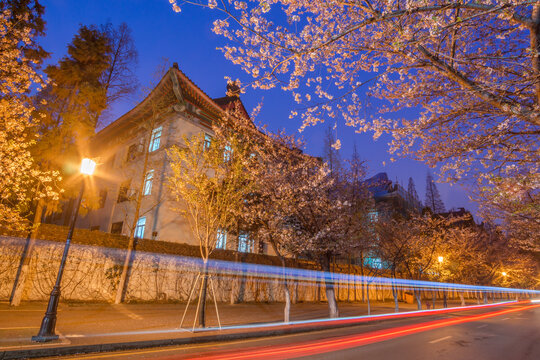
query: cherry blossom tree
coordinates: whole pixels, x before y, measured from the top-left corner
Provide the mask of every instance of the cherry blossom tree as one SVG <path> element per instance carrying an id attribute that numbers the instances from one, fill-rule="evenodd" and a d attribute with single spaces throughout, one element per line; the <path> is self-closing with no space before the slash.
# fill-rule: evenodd
<path id="1" fill-rule="evenodd" d="M 515 197 L 511 184 L 520 183 L 537 194 L 539 181 L 540 87 L 540 4 L 534 0 L 429 1 L 411 0 L 308 1 L 296 0 L 217 1 L 213 0 L 171 0 L 174 11 L 179 12 L 183 6 L 195 5 L 214 9 L 219 16 L 212 30 L 230 41 L 222 49 L 225 57 L 241 67 L 252 79 L 251 86 L 264 89 L 279 88 L 290 92 L 299 107 L 291 111 L 291 118 L 301 119 L 301 129 L 327 120 L 341 118 L 356 131 L 373 131 L 376 138 L 385 132 L 391 135 L 390 152 L 400 156 L 408 156 L 425 162 L 430 166 L 440 165 L 442 178 L 447 181 L 474 181 L 481 191 L 497 188 L 501 196 Z M 363 97 L 365 93 L 381 100 L 376 113 L 366 117 Z M 403 115 L 403 109 L 418 109 L 418 116 Z"/>
<path id="2" fill-rule="evenodd" d="M 37 127 L 40 119 L 31 119 L 31 113 L 33 109 L 28 93 L 32 86 L 40 88 L 43 84 L 42 78 L 35 72 L 34 67 L 37 61 L 24 57 L 24 49 L 30 47 L 35 40 L 30 28 L 21 28 L 13 24 L 10 13 L 7 9 L 0 14 L 0 171 L 2 175 L 0 179 L 0 224 L 3 228 L 24 229 L 28 224 L 24 216 L 30 212 L 32 201 L 46 198 L 57 199 L 59 194 L 59 190 L 54 183 L 59 179 L 57 172 L 41 171 L 31 154 L 30 149 L 38 138 Z"/>
<path id="3" fill-rule="evenodd" d="M 203 264 L 200 305 L 199 312 L 199 326 L 205 327 L 205 304 L 207 292 L 208 276 L 208 259 L 216 247 L 219 231 L 230 228 L 235 220 L 235 216 L 244 205 L 244 200 L 251 191 L 246 161 L 251 157 L 244 155 L 249 149 L 240 136 L 229 132 L 225 142 L 222 137 L 215 137 L 208 147 L 203 132 L 184 138 L 184 143 L 182 147 L 174 146 L 167 151 L 169 157 L 172 174 L 168 179 L 170 186 L 171 193 L 178 203 L 176 211 L 187 219 L 191 228 L 194 238 L 198 241 Z"/>

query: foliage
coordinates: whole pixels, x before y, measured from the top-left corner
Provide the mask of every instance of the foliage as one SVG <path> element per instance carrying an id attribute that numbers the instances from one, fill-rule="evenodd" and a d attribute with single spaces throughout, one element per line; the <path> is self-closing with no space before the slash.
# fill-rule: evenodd
<path id="1" fill-rule="evenodd" d="M 235 216 L 243 206 L 244 200 L 250 192 L 249 178 L 245 170 L 246 158 L 243 154 L 246 150 L 241 139 L 235 136 L 227 137 L 227 142 L 221 137 L 215 137 L 209 146 L 206 146 L 204 132 L 188 137 L 184 137 L 185 147 L 174 146 L 167 151 L 172 169 L 172 174 L 169 178 L 171 192 L 180 206 L 176 210 L 188 220 L 193 234 L 199 245 L 202 258 L 206 261 L 215 249 L 219 231 L 223 229 L 229 229 L 235 220 Z"/>
<path id="2" fill-rule="evenodd" d="M 279 87 L 290 92 L 300 108 L 291 111 L 291 118 L 301 117 L 303 127 L 342 117 L 347 125 L 354 127 L 356 131 L 373 131 L 376 138 L 385 133 L 391 134 L 390 152 L 402 156 L 409 156 L 433 166 L 440 165 L 443 178 L 448 181 L 474 181 L 481 191 L 496 191 L 500 196 L 512 198 L 516 195 L 508 185 L 519 183 L 537 195 L 539 182 L 540 86 L 540 3 L 531 0 L 433 1 L 392 0 L 330 1 L 271 0 L 259 1 L 224 1 L 170 0 L 177 13 L 183 4 L 197 5 L 213 9 L 224 16 L 214 21 L 213 31 L 231 41 L 222 50 L 226 58 L 239 65 L 253 78 L 252 86 L 264 89 Z M 363 87 L 370 84 L 366 94 L 381 99 L 377 114 L 367 117 L 364 112 Z M 509 214 L 500 206 L 501 216 L 529 216 L 527 203 L 524 209 L 512 209 Z M 419 115 L 413 118 L 403 115 L 404 109 L 419 109 Z M 539 219 L 534 213 L 535 218 L 522 226 L 537 226 Z"/>
<path id="3" fill-rule="evenodd" d="M 31 120 L 30 116 L 33 109 L 26 94 L 33 85 L 41 86 L 42 80 L 35 71 L 36 60 L 29 59 L 24 56 L 24 49 L 26 45 L 32 46 L 34 39 L 32 29 L 16 27 L 10 19 L 11 15 L 9 11 L 0 12 L 0 130 L 0 174 L 2 174 L 0 181 L 0 226 L 14 228 L 20 228 L 27 225 L 24 215 L 28 212 L 33 201 L 42 198 L 58 199 L 59 192 L 54 183 L 60 178 L 56 172 L 41 171 L 31 155 L 30 148 L 35 142 L 37 138 L 36 127 L 40 124 L 35 120 Z"/>
<path id="4" fill-rule="evenodd" d="M 429 208 L 430 208 L 433 213 L 437 214 L 445 212 L 445 207 L 438 190 L 436 185 L 431 174 L 429 172 L 426 177 L 426 197 L 424 205 Z"/>

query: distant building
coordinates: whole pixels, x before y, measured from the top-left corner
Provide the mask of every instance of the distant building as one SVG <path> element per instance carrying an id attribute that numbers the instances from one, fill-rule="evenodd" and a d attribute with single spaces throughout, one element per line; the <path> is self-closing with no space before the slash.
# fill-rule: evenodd
<path id="1" fill-rule="evenodd" d="M 409 211 L 421 212 L 423 207 L 421 202 L 417 199 L 413 198 L 400 184 L 394 183 L 388 179 L 388 176 L 384 171 L 364 181 L 364 184 L 372 194 L 375 201 L 377 212 L 383 211 L 394 211 L 402 213 Z"/>
<path id="2" fill-rule="evenodd" d="M 99 207 L 78 218 L 77 227 L 103 231 L 115 234 L 129 235 L 135 212 L 135 200 L 142 176 L 144 153 L 144 137 L 150 137 L 148 166 L 144 176 L 143 197 L 139 216 L 136 222 L 135 237 L 196 245 L 187 220 L 173 210 L 178 204 L 169 194 L 167 180 L 171 173 L 166 150 L 174 145 L 183 146 L 183 136 L 191 136 L 201 132 L 205 134 L 205 139 L 209 144 L 212 140 L 212 122 L 217 121 L 236 103 L 240 105 L 240 109 L 247 114 L 240 100 L 238 87 L 228 85 L 228 96 L 212 99 L 185 75 L 175 63 L 146 98 L 132 109 L 97 133 L 90 142 L 91 155 L 99 160 L 99 164 L 93 177 L 99 198 Z M 242 233 L 237 237 L 233 237 L 223 231 L 218 233 L 217 248 L 229 249 L 245 252 L 264 252 L 267 247 L 262 244 L 258 244 L 246 233 Z M 65 204 L 63 214 L 57 214 L 51 218 L 49 222 L 66 225 L 73 205 L 73 201 Z M 157 120 L 149 121 L 152 117 Z"/>

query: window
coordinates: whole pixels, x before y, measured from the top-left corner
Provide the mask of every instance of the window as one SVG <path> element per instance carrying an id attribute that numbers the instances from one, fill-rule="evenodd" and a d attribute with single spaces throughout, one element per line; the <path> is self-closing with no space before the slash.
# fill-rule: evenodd
<path id="1" fill-rule="evenodd" d="M 99 191 L 99 207 L 100 209 L 104 207 L 107 197 L 107 190 L 103 189 Z"/>
<path id="2" fill-rule="evenodd" d="M 118 203 L 123 202 L 129 200 L 129 194 L 128 194 L 131 182 L 131 180 L 128 180 L 121 183 L 120 187 L 117 201 Z"/>
<path id="3" fill-rule="evenodd" d="M 227 232 L 224 230 L 218 230 L 217 235 L 216 248 L 219 249 L 226 249 L 227 236 Z"/>
<path id="4" fill-rule="evenodd" d="M 138 153 L 138 146 L 137 144 L 133 144 L 128 147 L 126 162 L 127 161 L 131 161 L 135 159 Z"/>
<path id="5" fill-rule="evenodd" d="M 115 222 L 117 223 L 112 223 L 111 228 L 111 234 L 122 234 L 123 224 L 123 222 Z"/>
<path id="6" fill-rule="evenodd" d="M 135 238 L 140 239 L 144 238 L 144 234 L 146 219 L 146 217 L 140 217 L 137 222 L 134 235 Z"/>
<path id="7" fill-rule="evenodd" d="M 160 140 L 162 133 L 162 126 L 155 128 L 152 132 L 151 138 L 149 146 L 149 152 L 152 152 L 158 150 L 160 146 Z"/>
<path id="8" fill-rule="evenodd" d="M 151 170 L 146 173 L 146 174 L 144 182 L 143 195 L 150 195 L 151 193 L 153 178 L 154 174 L 154 170 Z"/>
<path id="9" fill-rule="evenodd" d="M 232 150 L 232 149 L 230 145 L 226 145 L 224 149 L 224 153 L 223 154 L 224 158 L 224 162 L 227 162 L 231 160 Z"/>
<path id="10" fill-rule="evenodd" d="M 253 252 L 254 248 L 254 240 L 249 238 L 248 234 L 246 233 L 241 233 L 238 237 L 238 251 L 247 253 L 248 252 Z"/>
<path id="11" fill-rule="evenodd" d="M 212 138 L 210 135 L 205 133 L 203 146 L 204 148 L 204 150 L 206 150 L 211 146 Z"/>

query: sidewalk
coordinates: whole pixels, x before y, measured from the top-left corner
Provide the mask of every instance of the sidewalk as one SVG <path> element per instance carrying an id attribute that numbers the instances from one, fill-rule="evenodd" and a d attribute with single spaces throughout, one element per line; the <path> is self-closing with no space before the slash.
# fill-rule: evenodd
<path id="1" fill-rule="evenodd" d="M 128 346 L 137 347 L 144 347 L 208 341 L 220 341 L 245 337 L 248 332 L 250 337 L 257 336 L 257 329 L 233 328 L 237 326 L 281 322 L 283 318 L 283 303 L 245 303 L 233 305 L 219 304 L 218 308 L 222 326 L 229 328 L 222 330 L 216 330 L 218 323 L 213 302 L 207 305 L 207 326 L 215 329 L 192 332 L 195 310 L 193 304 L 189 309 L 182 329 L 178 329 L 186 304 L 126 304 L 116 305 L 108 304 L 60 303 L 56 329 L 61 339 L 49 343 L 39 344 L 30 341 L 31 337 L 37 334 L 46 306 L 46 302 L 36 302 L 24 303 L 18 307 L 11 307 L 4 301 L 0 306 L 0 359 L 17 358 L 28 356 L 48 356 L 59 353 L 62 348 L 64 353 L 86 351 L 99 351 L 124 349 Z M 328 318 L 327 303 L 301 303 L 292 305 L 291 314 L 291 321 Z M 340 316 L 345 317 L 367 315 L 367 303 L 339 303 Z M 372 314 L 393 313 L 393 302 L 383 302 L 372 303 Z M 283 332 L 285 328 L 290 329 L 290 324 L 285 326 L 268 328 L 258 336 L 266 336 Z M 416 311 L 416 305 L 400 303 L 400 311 Z M 451 301 L 448 307 L 459 306 L 459 301 Z M 467 305 L 477 304 L 468 301 Z M 441 308 L 442 304 L 438 303 L 436 307 Z M 124 345 L 138 342 L 138 344 Z"/>

